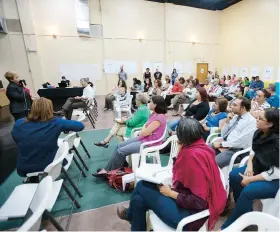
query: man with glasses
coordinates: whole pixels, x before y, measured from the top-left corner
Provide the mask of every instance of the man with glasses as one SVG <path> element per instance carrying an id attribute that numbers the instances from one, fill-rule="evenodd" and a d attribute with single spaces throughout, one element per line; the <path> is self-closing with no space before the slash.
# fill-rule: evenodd
<path id="1" fill-rule="evenodd" d="M 256 129 L 256 120 L 249 112 L 251 107 L 250 100 L 244 97 L 240 97 L 235 99 L 232 105 L 232 111 L 235 115 L 231 120 L 232 114 L 228 114 L 228 117 L 224 126 L 221 132 L 222 139 L 216 140 L 211 146 L 215 150 L 216 154 L 216 161 L 219 167 L 222 168 L 229 165 L 232 155 L 238 151 L 248 148 L 252 145 L 252 140 L 254 133 Z M 241 159 L 248 154 L 244 154 L 239 158 Z"/>

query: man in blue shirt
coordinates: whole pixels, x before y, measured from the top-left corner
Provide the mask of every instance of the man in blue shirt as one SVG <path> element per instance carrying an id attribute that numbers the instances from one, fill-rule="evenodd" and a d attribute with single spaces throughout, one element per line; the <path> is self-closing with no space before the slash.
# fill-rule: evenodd
<path id="1" fill-rule="evenodd" d="M 265 100 L 271 105 L 271 107 L 278 109 L 276 108 L 279 108 L 279 95 L 276 94 L 276 85 L 274 84 L 270 84 L 268 90 L 271 95 L 270 97 Z"/>
<path id="2" fill-rule="evenodd" d="M 247 93 L 247 97 L 251 99 L 253 99 L 255 96 L 257 91 L 263 89 L 264 87 L 264 82 L 261 80 L 260 80 L 259 76 L 256 76 L 255 82 L 252 82 L 249 88 L 250 88 Z"/>

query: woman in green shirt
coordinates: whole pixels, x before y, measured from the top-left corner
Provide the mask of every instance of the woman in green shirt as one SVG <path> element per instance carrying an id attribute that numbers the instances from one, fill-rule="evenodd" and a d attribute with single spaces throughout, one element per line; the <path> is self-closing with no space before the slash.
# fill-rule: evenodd
<path id="1" fill-rule="evenodd" d="M 248 77 L 244 77 L 244 81 L 241 82 L 241 86 L 244 87 L 249 87 L 250 85 L 250 81 Z"/>
<path id="2" fill-rule="evenodd" d="M 138 93 L 136 96 L 136 105 L 138 108 L 137 110 L 131 118 L 123 117 L 120 119 L 115 119 L 116 122 L 109 133 L 109 135 L 102 141 L 95 143 L 93 143 L 97 146 L 101 146 L 107 148 L 109 143 L 111 139 L 115 136 L 119 142 L 123 141 L 123 137 L 130 137 L 131 135 L 131 131 L 135 128 L 142 127 L 147 121 L 150 116 L 150 111 L 148 107 L 147 106 L 149 99 L 148 95 L 144 93 Z"/>

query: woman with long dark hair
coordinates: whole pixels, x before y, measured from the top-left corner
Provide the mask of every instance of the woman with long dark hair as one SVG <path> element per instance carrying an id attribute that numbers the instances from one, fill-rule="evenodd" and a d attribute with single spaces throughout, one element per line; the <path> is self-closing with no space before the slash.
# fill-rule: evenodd
<path id="1" fill-rule="evenodd" d="M 234 221 L 244 214 L 253 211 L 253 201 L 257 199 L 275 198 L 275 197 L 279 189 L 279 109 L 266 109 L 260 113 L 260 115 L 257 121 L 257 129 L 253 138 L 252 148 L 247 165 L 234 169 L 230 174 L 229 178 L 235 202 L 235 206 L 230 217 L 225 222 L 221 228 L 224 229 L 231 225 Z"/>

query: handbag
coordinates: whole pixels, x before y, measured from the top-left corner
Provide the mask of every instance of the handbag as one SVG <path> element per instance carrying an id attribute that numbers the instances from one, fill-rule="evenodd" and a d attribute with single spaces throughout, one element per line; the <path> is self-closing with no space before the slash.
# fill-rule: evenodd
<path id="1" fill-rule="evenodd" d="M 114 188 L 120 191 L 124 191 L 123 190 L 122 176 L 133 173 L 132 169 L 127 167 L 123 167 L 121 168 L 117 168 L 119 169 L 112 170 L 107 173 L 107 177 L 109 181 L 109 185 L 113 188 Z M 134 183 L 129 183 L 131 184 L 126 184 L 125 190 L 130 191 L 132 191 L 134 187 Z"/>

